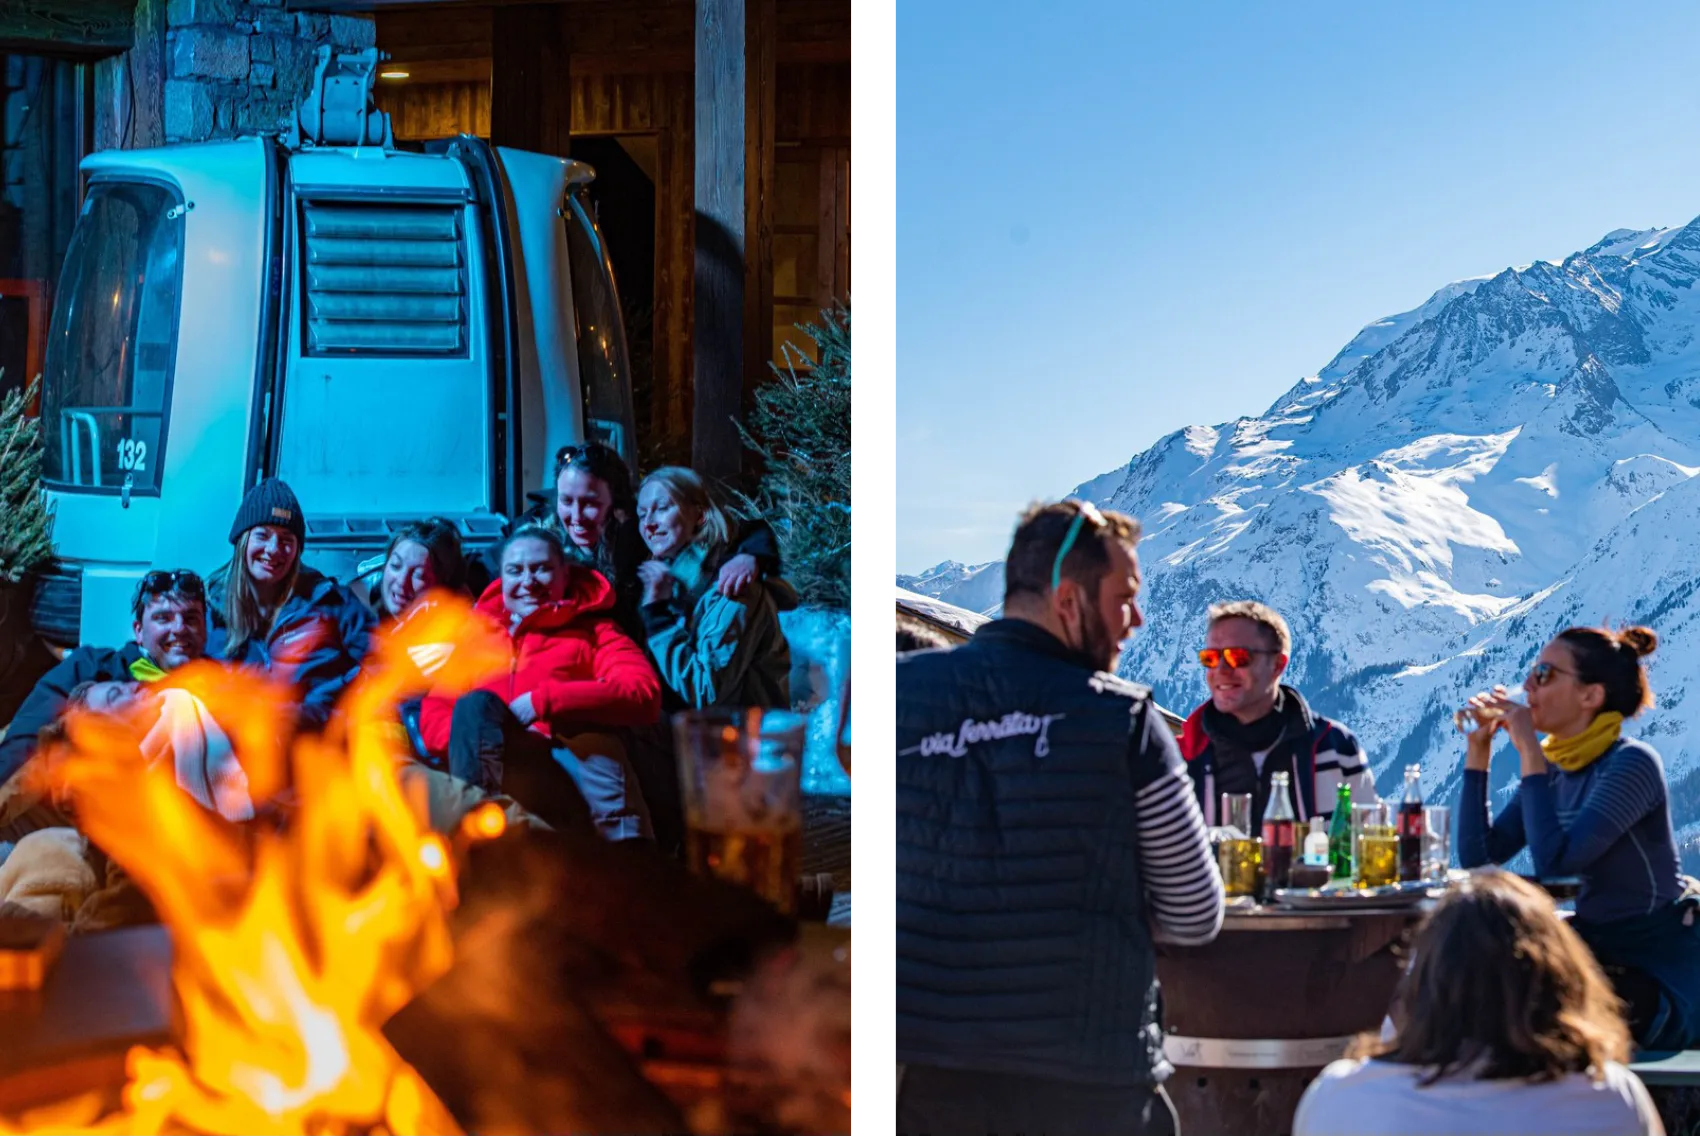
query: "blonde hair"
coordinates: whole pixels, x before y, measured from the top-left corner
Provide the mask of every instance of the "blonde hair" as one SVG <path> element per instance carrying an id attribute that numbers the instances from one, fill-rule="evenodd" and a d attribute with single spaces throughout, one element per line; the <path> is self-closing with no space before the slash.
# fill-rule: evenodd
<path id="1" fill-rule="evenodd" d="M 1289 628 L 1283 617 L 1271 607 L 1253 600 L 1241 600 L 1214 604 L 1208 611 L 1208 626 L 1213 626 L 1221 620 L 1232 618 L 1246 619 L 1261 626 L 1274 646 L 1282 655 L 1290 655 L 1292 641 Z"/>
<path id="2" fill-rule="evenodd" d="M 644 478 L 639 490 L 653 483 L 663 488 L 678 506 L 696 511 L 701 519 L 700 527 L 691 544 L 712 555 L 730 542 L 732 530 L 731 522 L 726 513 L 713 499 L 706 482 L 697 472 L 686 467 L 666 466 L 657 469 Z"/>
<path id="3" fill-rule="evenodd" d="M 242 534 L 236 545 L 226 577 L 223 614 L 229 637 L 227 651 L 233 656 L 252 640 L 268 635 L 285 599 L 294 592 L 301 566 L 301 551 L 298 545 L 293 564 L 280 589 L 277 603 L 268 609 L 260 599 L 257 585 L 246 566 L 246 546 L 254 530 L 250 529 Z"/>

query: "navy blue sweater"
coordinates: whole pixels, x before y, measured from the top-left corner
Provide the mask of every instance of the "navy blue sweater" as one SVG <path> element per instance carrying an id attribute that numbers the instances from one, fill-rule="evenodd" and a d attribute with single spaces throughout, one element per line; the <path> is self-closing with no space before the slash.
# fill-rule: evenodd
<path id="1" fill-rule="evenodd" d="M 1601 757 L 1574 774 L 1550 766 L 1547 774 L 1524 777 L 1509 804 L 1489 823 L 1487 772 L 1464 771 L 1458 822 L 1458 855 L 1463 868 L 1506 863 L 1527 845 L 1537 876 L 1580 876 L 1584 884 L 1575 904 L 1578 920 L 1601 923 L 1648 915 L 1675 901 L 1682 891 L 1662 763 L 1657 751 L 1643 742 L 1622 738 Z"/>

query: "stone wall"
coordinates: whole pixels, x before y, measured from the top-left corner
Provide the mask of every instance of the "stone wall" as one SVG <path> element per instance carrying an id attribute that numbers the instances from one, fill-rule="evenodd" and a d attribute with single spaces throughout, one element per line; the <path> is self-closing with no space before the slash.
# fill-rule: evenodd
<path id="1" fill-rule="evenodd" d="M 281 0 L 167 0 L 163 116 L 165 142 L 185 142 L 283 130 L 312 78 L 316 48 L 329 42 L 337 50 L 357 50 L 374 45 L 374 23 L 368 17 L 285 12 Z"/>
<path id="2" fill-rule="evenodd" d="M 370 17 L 287 12 L 281 0 L 136 0 L 133 48 L 121 55 L 102 60 L 96 67 L 96 148 L 135 148 L 284 131 L 312 76 L 316 49 L 327 42 L 340 51 L 372 47 L 376 30 Z"/>

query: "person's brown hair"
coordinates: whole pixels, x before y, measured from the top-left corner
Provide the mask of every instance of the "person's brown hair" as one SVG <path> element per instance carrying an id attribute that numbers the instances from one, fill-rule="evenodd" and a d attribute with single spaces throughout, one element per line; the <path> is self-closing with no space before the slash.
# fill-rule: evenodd
<path id="1" fill-rule="evenodd" d="M 1627 1062 L 1631 1043 L 1618 999 L 1586 944 L 1555 912 L 1552 900 L 1534 885 L 1499 869 L 1476 871 L 1443 898 L 1415 935 L 1412 964 L 1400 983 L 1392 1012 L 1397 1034 L 1389 1043 L 1366 1037 L 1354 1047 L 1354 1054 L 1421 1068 L 1419 1083 L 1426 1086 L 1452 1074 L 1485 1079 L 1553 1080 L 1573 1073 L 1602 1072 L 1607 1061 Z"/>
<path id="2" fill-rule="evenodd" d="M 1023 594 L 1041 597 L 1051 594 L 1057 556 L 1080 514 L 1085 516 L 1061 564 L 1061 575 L 1095 593 L 1110 563 L 1109 542 L 1118 541 L 1130 546 L 1139 542 L 1140 523 L 1128 515 L 1110 510 L 1099 510 L 1074 498 L 1059 502 L 1034 504 L 1019 519 L 1005 562 L 1005 602 Z"/>
<path id="3" fill-rule="evenodd" d="M 1208 611 L 1208 626 L 1212 627 L 1221 620 L 1233 618 L 1246 619 L 1260 626 L 1269 645 L 1284 655 L 1290 655 L 1292 641 L 1289 626 L 1281 615 L 1269 606 L 1255 600 L 1241 600 L 1214 604 Z"/>
<path id="4" fill-rule="evenodd" d="M 1616 712 L 1629 719 L 1653 705 L 1653 697 L 1641 659 L 1657 649 L 1657 634 L 1645 626 L 1630 626 L 1615 632 L 1602 627 L 1571 627 L 1554 638 L 1568 647 L 1576 666 L 1578 681 L 1585 684 L 1601 684 L 1605 690 L 1604 712 Z"/>
<path id="5" fill-rule="evenodd" d="M 464 585 L 464 555 L 460 535 L 453 522 L 439 516 L 406 523 L 393 534 L 384 551 L 381 566 L 386 566 L 397 548 L 404 542 L 411 542 L 419 545 L 426 551 L 428 562 L 439 587 L 457 591 Z M 386 604 L 379 587 L 377 600 L 380 607 Z M 383 568 L 379 568 L 379 580 L 381 584 Z M 390 616 L 400 615 L 386 612 Z"/>

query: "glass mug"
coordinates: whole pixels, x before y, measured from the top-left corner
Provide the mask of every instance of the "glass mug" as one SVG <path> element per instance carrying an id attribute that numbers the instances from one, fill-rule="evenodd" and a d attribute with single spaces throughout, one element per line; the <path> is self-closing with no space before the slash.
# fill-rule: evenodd
<path id="1" fill-rule="evenodd" d="M 1223 828 L 1231 834 L 1223 838 L 1218 847 L 1218 862 L 1226 895 L 1232 897 L 1257 895 L 1261 873 L 1261 840 L 1252 834 L 1253 794 L 1223 794 L 1222 801 Z"/>
<path id="2" fill-rule="evenodd" d="M 752 709 L 687 711 L 673 717 L 686 825 L 686 860 L 692 872 L 749 888 L 788 915 L 796 912 L 802 845 L 801 770 L 807 719 L 790 711 Z"/>

